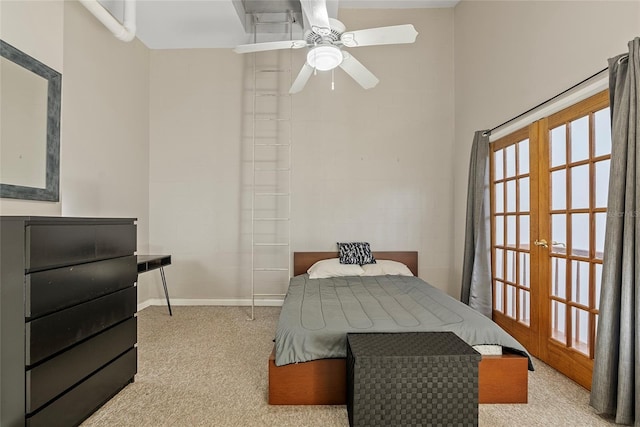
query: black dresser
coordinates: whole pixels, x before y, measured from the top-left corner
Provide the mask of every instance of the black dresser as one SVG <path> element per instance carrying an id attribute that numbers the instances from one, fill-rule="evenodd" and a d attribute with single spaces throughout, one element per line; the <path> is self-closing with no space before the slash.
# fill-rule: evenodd
<path id="1" fill-rule="evenodd" d="M 126 385 L 134 380 L 137 369 L 136 337 L 137 277 L 135 219 L 43 217 L 4 217 L 0 218 L 0 423 L 2 427 L 25 426 L 74 426 L 79 424 Z"/>

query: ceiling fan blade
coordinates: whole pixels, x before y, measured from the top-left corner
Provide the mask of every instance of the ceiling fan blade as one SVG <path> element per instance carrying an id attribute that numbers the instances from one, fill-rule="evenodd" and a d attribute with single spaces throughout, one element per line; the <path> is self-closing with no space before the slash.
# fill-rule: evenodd
<path id="1" fill-rule="evenodd" d="M 356 59 L 351 55 L 343 51 L 343 60 L 340 67 L 365 89 L 369 89 L 375 87 L 379 82 L 378 78 Z"/>
<path id="2" fill-rule="evenodd" d="M 414 43 L 418 34 L 413 25 L 409 24 L 375 28 L 346 32 L 341 35 L 341 40 L 345 46 L 352 47 L 376 45 L 393 44 Z"/>
<path id="3" fill-rule="evenodd" d="M 293 83 L 289 91 L 290 94 L 298 93 L 304 88 L 307 82 L 312 74 L 314 69 L 310 65 L 305 62 L 295 81 Z"/>
<path id="4" fill-rule="evenodd" d="M 300 0 L 302 9 L 307 22 L 308 22 L 309 26 L 313 32 L 322 36 L 328 36 L 331 32 L 326 0 Z"/>
<path id="5" fill-rule="evenodd" d="M 306 40 L 288 40 L 286 41 L 279 41 L 249 44 L 240 45 L 234 48 L 234 52 L 242 54 L 247 53 L 275 50 L 286 49 L 295 49 L 302 48 L 307 46 Z"/>

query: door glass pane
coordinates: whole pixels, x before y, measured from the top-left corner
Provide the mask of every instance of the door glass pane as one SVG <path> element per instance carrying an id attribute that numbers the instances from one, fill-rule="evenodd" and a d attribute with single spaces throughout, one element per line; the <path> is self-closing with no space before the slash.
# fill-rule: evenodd
<path id="1" fill-rule="evenodd" d="M 594 305 L 595 306 L 591 307 L 599 310 L 600 302 L 600 297 L 602 278 L 602 264 L 595 264 L 595 290 L 594 294 L 595 300 Z"/>
<path id="2" fill-rule="evenodd" d="M 529 233 L 530 229 L 530 221 L 528 215 L 519 215 L 519 244 L 518 246 L 522 249 L 529 249 L 530 243 L 530 237 Z"/>
<path id="3" fill-rule="evenodd" d="M 572 268 L 571 280 L 572 294 L 572 301 L 579 303 L 588 307 L 589 305 L 589 262 L 573 261 L 571 262 Z"/>
<path id="4" fill-rule="evenodd" d="M 529 173 L 529 140 L 528 139 L 521 141 L 518 145 L 518 173 L 521 175 Z"/>
<path id="5" fill-rule="evenodd" d="M 595 163 L 595 207 L 607 207 L 608 190 L 610 169 L 610 160 L 603 160 Z"/>
<path id="6" fill-rule="evenodd" d="M 516 288 L 505 283 L 506 289 L 506 309 L 505 313 L 506 315 L 515 319 L 516 317 Z"/>
<path id="7" fill-rule="evenodd" d="M 520 202 L 519 211 L 524 212 L 529 211 L 530 194 L 529 185 L 529 178 L 522 178 L 518 180 L 520 194 L 519 192 L 519 204 Z"/>
<path id="8" fill-rule="evenodd" d="M 527 325 L 531 324 L 530 323 L 530 294 L 528 291 L 520 289 L 518 292 L 520 297 L 519 300 L 519 321 Z"/>
<path id="9" fill-rule="evenodd" d="M 589 156 L 589 120 L 588 115 L 572 122 L 571 123 L 571 161 L 574 162 L 587 159 Z"/>
<path id="10" fill-rule="evenodd" d="M 500 312 L 504 312 L 503 297 L 503 286 L 504 286 L 502 282 L 496 280 L 495 283 L 494 304 L 495 311 L 496 310 Z"/>
<path id="11" fill-rule="evenodd" d="M 552 338 L 566 345 L 566 305 L 557 301 L 552 301 L 551 318 L 551 330 Z"/>
<path id="12" fill-rule="evenodd" d="M 566 299 L 566 261 L 564 258 L 552 257 L 551 260 L 552 269 L 551 286 L 551 295 L 564 299 Z"/>
<path id="13" fill-rule="evenodd" d="M 516 252 L 507 250 L 505 253 L 506 257 L 505 261 L 506 265 L 506 275 L 505 279 L 507 281 L 515 283 L 516 279 L 515 272 L 516 274 Z"/>
<path id="14" fill-rule="evenodd" d="M 594 114 L 595 130 L 595 157 L 608 154 L 611 154 L 611 132 L 610 111 L 609 107 L 599 111 Z"/>
<path id="15" fill-rule="evenodd" d="M 595 216 L 595 257 L 599 259 L 603 259 L 604 247 L 604 243 L 606 223 L 606 213 L 597 213 L 593 216 Z"/>
<path id="16" fill-rule="evenodd" d="M 506 163 L 505 178 L 514 177 L 516 174 L 516 166 L 515 145 L 511 145 L 505 148 L 505 161 Z"/>
<path id="17" fill-rule="evenodd" d="M 503 166 L 504 158 L 503 160 L 504 150 L 503 149 L 497 150 L 494 155 L 494 178 L 495 180 L 499 180 L 503 179 Z"/>
<path id="18" fill-rule="evenodd" d="M 524 287 L 529 288 L 530 284 L 530 268 L 531 270 L 530 261 L 530 254 L 525 252 L 519 252 L 519 284 Z"/>
<path id="19" fill-rule="evenodd" d="M 499 246 L 503 246 L 504 244 L 504 217 L 502 216 L 495 216 L 495 228 L 494 232 L 495 240 L 495 245 Z"/>
<path id="20" fill-rule="evenodd" d="M 589 164 L 570 168 L 571 174 L 571 200 L 572 208 L 576 209 L 587 208 L 589 207 Z"/>
<path id="21" fill-rule="evenodd" d="M 572 255 L 576 256 L 587 257 L 589 256 L 589 242 L 590 238 L 589 225 L 589 214 L 585 213 L 585 214 L 571 214 L 572 228 Z"/>
<path id="22" fill-rule="evenodd" d="M 501 249 L 496 249 L 495 252 L 495 267 L 494 276 L 497 278 L 503 279 L 504 277 L 504 251 Z"/>
<path id="23" fill-rule="evenodd" d="M 584 354 L 589 354 L 589 312 L 573 307 L 572 310 L 572 332 L 573 340 L 572 347 Z"/>
<path id="24" fill-rule="evenodd" d="M 554 167 L 566 164 L 566 126 L 562 124 L 562 126 L 555 128 L 550 131 L 550 148 L 551 166 Z"/>
<path id="25" fill-rule="evenodd" d="M 497 183 L 494 188 L 495 212 L 498 213 L 503 213 L 504 211 L 504 196 L 503 183 Z"/>
<path id="26" fill-rule="evenodd" d="M 506 246 L 516 247 L 516 215 L 508 215 L 506 218 L 507 223 L 506 234 Z"/>
<path id="27" fill-rule="evenodd" d="M 506 212 L 516 212 L 516 184 L 515 180 L 511 180 L 506 182 Z"/>
<path id="28" fill-rule="evenodd" d="M 560 210 L 566 208 L 566 171 L 564 169 L 552 172 L 551 177 L 551 182 L 552 210 Z"/>
<path id="29" fill-rule="evenodd" d="M 566 252 L 567 231 L 566 228 L 566 214 L 555 214 L 551 216 L 552 218 L 552 225 L 551 223 L 552 231 L 552 241 L 550 248 L 552 253 L 565 254 Z"/>

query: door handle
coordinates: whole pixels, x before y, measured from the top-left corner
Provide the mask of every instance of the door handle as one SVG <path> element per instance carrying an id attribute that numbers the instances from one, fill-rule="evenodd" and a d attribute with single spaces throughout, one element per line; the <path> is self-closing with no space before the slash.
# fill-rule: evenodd
<path id="1" fill-rule="evenodd" d="M 544 239 L 540 239 L 542 240 L 536 240 L 534 241 L 534 245 L 546 248 L 548 248 L 548 242 Z"/>

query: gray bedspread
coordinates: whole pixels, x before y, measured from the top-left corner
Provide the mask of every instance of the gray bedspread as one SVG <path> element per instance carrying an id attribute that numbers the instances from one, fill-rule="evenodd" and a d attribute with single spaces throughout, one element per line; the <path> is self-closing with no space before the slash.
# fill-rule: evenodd
<path id="1" fill-rule="evenodd" d="M 319 359 L 346 357 L 346 332 L 404 332 L 427 331 L 452 331 L 470 345 L 500 345 L 508 351 L 529 356 L 522 345 L 491 320 L 417 277 L 401 276 L 359 276 L 324 279 L 309 279 L 308 274 L 292 277 L 282 309 L 275 336 L 276 366 Z M 529 357 L 529 370 L 534 368 Z"/>

